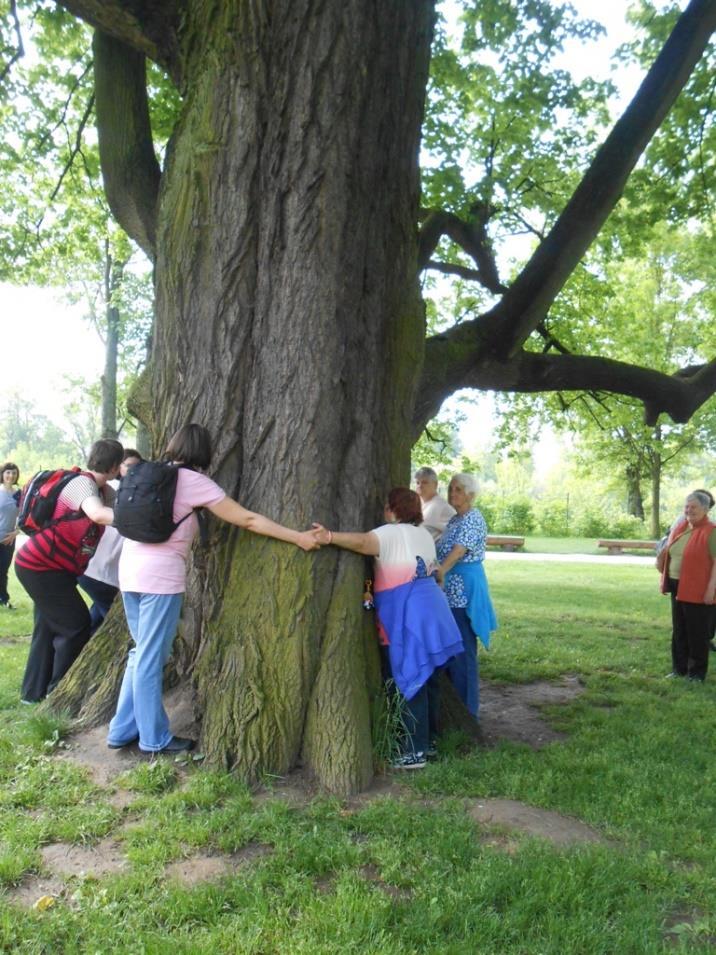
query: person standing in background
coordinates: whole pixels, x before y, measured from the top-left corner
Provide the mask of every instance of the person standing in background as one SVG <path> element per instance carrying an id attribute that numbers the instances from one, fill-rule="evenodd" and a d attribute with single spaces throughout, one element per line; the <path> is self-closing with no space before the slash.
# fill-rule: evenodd
<path id="1" fill-rule="evenodd" d="M 421 467 L 416 472 L 414 477 L 417 492 L 421 500 L 423 519 L 423 526 L 435 540 L 443 533 L 448 522 L 456 513 L 455 509 L 443 498 L 438 493 L 438 480 L 436 472 L 431 467 Z"/>
<path id="2" fill-rule="evenodd" d="M 20 495 L 20 491 L 17 486 L 19 481 L 19 470 L 16 464 L 7 461 L 2 468 L 2 483 L 0 487 L 0 606 L 10 610 L 14 609 L 10 601 L 8 590 L 8 573 L 13 557 L 17 532 L 16 525 Z"/>

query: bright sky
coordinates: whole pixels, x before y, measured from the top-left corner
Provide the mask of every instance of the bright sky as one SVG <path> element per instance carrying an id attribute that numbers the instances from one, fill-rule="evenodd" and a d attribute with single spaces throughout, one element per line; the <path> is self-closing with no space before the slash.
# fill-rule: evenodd
<path id="1" fill-rule="evenodd" d="M 16 391 L 59 425 L 63 425 L 64 375 L 80 376 L 92 380 L 99 379 L 103 365 L 103 346 L 95 330 L 82 317 L 82 307 L 67 305 L 60 290 L 27 287 L 21 288 L 0 282 L 0 305 L 4 320 L 3 324 L 10 332 L 3 337 L 8 351 L 3 362 L 3 382 L 5 393 Z"/>

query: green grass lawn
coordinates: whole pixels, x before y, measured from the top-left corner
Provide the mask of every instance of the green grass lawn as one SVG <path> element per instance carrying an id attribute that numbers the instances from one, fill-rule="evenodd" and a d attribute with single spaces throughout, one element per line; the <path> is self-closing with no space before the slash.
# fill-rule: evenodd
<path id="1" fill-rule="evenodd" d="M 494 561 L 487 568 L 501 627 L 489 654 L 482 654 L 482 677 L 509 684 L 578 673 L 586 691 L 569 705 L 547 709 L 551 722 L 567 736 L 537 752 L 516 743 L 445 758 L 406 780 L 404 793 L 350 805 L 326 796 L 303 805 L 251 793 L 231 775 L 162 761 L 139 765 L 118 782 L 132 801 L 121 808 L 112 799 L 114 787 L 94 784 L 85 770 L 57 757 L 58 721 L 27 712 L 17 701 L 31 618 L 15 584 L 10 592 L 22 609 L 0 616 L 0 884 L 8 889 L 42 870 L 41 847 L 58 842 L 90 846 L 112 838 L 128 861 L 123 871 L 101 877 L 75 876 L 68 891 L 46 912 L 27 911 L 0 899 L 0 952 L 31 953 L 306 953 L 444 953 L 460 955 L 706 952 L 716 936 L 716 771 L 711 718 L 716 705 L 716 682 L 697 685 L 663 680 L 669 668 L 668 602 L 658 594 L 655 570 L 642 566 Z M 609 842 L 566 849 L 516 834 L 500 841 L 468 817 L 470 800 L 502 796 L 575 816 L 601 832 Z M 262 848 L 230 876 L 187 887 L 167 876 L 166 865 L 197 854 L 237 853 Z"/>

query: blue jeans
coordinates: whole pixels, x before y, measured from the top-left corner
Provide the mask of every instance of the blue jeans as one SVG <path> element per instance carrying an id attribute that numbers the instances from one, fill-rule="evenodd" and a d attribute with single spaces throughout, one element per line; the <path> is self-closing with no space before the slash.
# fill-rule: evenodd
<path id="1" fill-rule="evenodd" d="M 470 713 L 477 719 L 479 706 L 479 664 L 477 652 L 477 639 L 473 631 L 465 608 L 451 608 L 462 637 L 464 652 L 453 658 L 446 666 L 449 677 L 461 699 Z"/>
<path id="2" fill-rule="evenodd" d="M 115 715 L 110 723 L 107 742 L 113 745 L 121 745 L 139 737 L 140 750 L 151 752 L 163 749 L 172 739 L 168 717 L 162 703 L 163 668 L 169 657 L 177 627 L 184 594 L 151 594 L 123 591 L 122 596 L 129 628 L 136 646 L 130 650 Z"/>

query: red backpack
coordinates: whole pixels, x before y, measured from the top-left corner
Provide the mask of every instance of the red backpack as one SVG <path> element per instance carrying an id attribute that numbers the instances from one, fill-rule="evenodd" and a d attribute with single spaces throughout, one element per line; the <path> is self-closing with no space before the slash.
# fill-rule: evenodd
<path id="1" fill-rule="evenodd" d="M 77 519 L 85 516 L 82 511 L 70 511 L 55 520 L 54 515 L 60 493 L 71 480 L 84 472 L 78 466 L 71 469 L 42 470 L 36 473 L 26 484 L 21 493 L 17 523 L 18 528 L 28 536 L 32 536 L 57 524 L 64 521 Z"/>

